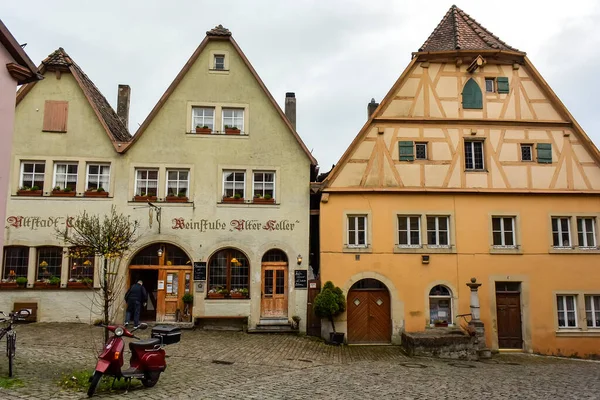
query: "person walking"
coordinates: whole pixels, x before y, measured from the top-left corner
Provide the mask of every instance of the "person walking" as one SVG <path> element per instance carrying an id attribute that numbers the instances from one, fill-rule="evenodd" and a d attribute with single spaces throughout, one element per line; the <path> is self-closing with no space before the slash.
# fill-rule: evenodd
<path id="1" fill-rule="evenodd" d="M 125 322 L 125 326 L 129 326 L 128 325 L 133 313 L 134 327 L 138 327 L 142 303 L 145 306 L 147 302 L 147 292 L 143 286 L 142 280 L 138 280 L 137 282 L 132 285 L 125 295 L 125 301 L 127 302 L 127 306 Z"/>

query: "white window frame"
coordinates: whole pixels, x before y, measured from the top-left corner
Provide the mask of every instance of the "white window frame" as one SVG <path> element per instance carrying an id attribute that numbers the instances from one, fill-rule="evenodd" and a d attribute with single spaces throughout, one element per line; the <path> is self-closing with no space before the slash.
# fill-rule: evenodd
<path id="1" fill-rule="evenodd" d="M 465 170 L 472 171 L 481 171 L 485 170 L 485 148 L 483 140 L 465 140 L 464 144 L 465 146 L 464 154 L 465 160 Z M 475 143 L 479 143 L 481 146 L 481 168 L 476 168 L 475 151 Z M 467 146 L 471 148 L 472 158 L 472 166 L 469 168 L 467 164 L 466 149 Z"/>
<path id="2" fill-rule="evenodd" d="M 45 180 L 46 167 L 45 169 L 46 162 L 44 161 L 22 161 L 21 163 L 20 174 L 20 179 L 19 188 L 23 187 L 24 185 L 24 168 L 25 164 L 33 164 L 34 166 L 32 174 L 32 179 L 31 181 L 32 185 L 27 187 L 31 187 L 35 185 L 32 184 L 36 181 L 36 175 L 41 175 L 42 179 L 41 180 L 43 183 Z M 38 165 L 43 165 L 44 167 L 44 171 L 43 173 L 39 172 L 36 172 L 36 166 Z M 43 186 L 39 189 L 43 191 Z"/>
<path id="3" fill-rule="evenodd" d="M 517 248 L 516 235 L 516 218 L 513 216 L 492 216 L 492 244 L 494 248 Z M 512 237 L 513 245 L 507 245 L 505 235 L 508 231 L 505 226 L 504 222 L 507 218 L 511 220 L 512 230 Z M 493 220 L 497 218 L 500 219 L 500 231 L 494 230 L 493 224 Z M 496 244 L 493 242 L 494 238 L 494 233 L 499 232 L 501 236 L 501 244 Z"/>
<path id="4" fill-rule="evenodd" d="M 426 160 L 428 159 L 428 155 L 427 142 L 415 142 L 415 149 L 414 154 L 415 160 Z M 417 148 L 419 146 L 424 146 L 425 156 L 424 158 L 419 158 Z"/>
<path id="5" fill-rule="evenodd" d="M 186 188 L 186 197 L 190 196 L 189 180 L 190 180 L 190 169 L 174 168 L 166 168 L 165 196 L 169 195 L 169 182 L 176 182 L 176 191 L 173 195 L 177 197 L 182 188 Z M 169 172 L 177 172 L 177 179 L 173 180 L 169 179 Z M 187 177 L 185 180 L 179 179 L 181 171 L 187 173 Z M 180 184 L 184 183 L 184 185 Z"/>
<path id="6" fill-rule="evenodd" d="M 422 247 L 421 219 L 421 215 L 397 215 L 397 238 L 398 242 L 397 246 L 401 248 L 418 248 Z M 404 244 L 400 243 L 400 239 L 399 236 L 401 231 L 400 228 L 400 219 L 406 219 L 407 227 L 406 231 L 407 237 L 407 242 L 409 243 Z M 415 231 L 411 227 L 411 218 L 416 218 L 418 223 L 418 229 L 417 227 L 418 237 L 418 243 L 412 243 L 411 237 L 411 233 Z"/>
<path id="7" fill-rule="evenodd" d="M 108 167 L 108 174 L 103 174 L 99 173 L 97 174 L 92 174 L 97 177 L 97 183 L 95 189 L 101 187 L 107 192 L 109 191 L 110 181 L 110 175 L 111 165 L 104 163 L 87 163 L 86 168 L 86 179 L 85 190 L 90 189 L 89 184 L 90 186 L 90 175 L 91 177 L 90 168 L 92 166 L 99 166 L 99 172 L 102 167 Z M 106 177 L 106 187 L 100 184 L 101 177 Z"/>
<path id="8" fill-rule="evenodd" d="M 597 323 L 596 314 L 600 313 L 600 309 L 596 309 L 595 305 L 594 304 L 594 298 L 600 298 L 600 295 L 595 295 L 589 294 L 591 295 L 584 295 L 584 305 L 586 316 L 586 327 L 589 328 L 600 328 L 600 323 Z M 592 324 L 590 327 L 587 323 L 587 313 L 591 311 L 592 317 Z M 589 298 L 590 300 L 590 309 L 588 309 L 586 300 Z"/>
<path id="9" fill-rule="evenodd" d="M 226 64 L 225 57 L 226 57 L 225 54 L 219 53 L 213 55 L 213 69 L 219 71 L 224 71 L 225 69 Z M 218 68 L 217 65 L 217 58 L 222 58 L 222 68 Z"/>
<path id="10" fill-rule="evenodd" d="M 562 217 L 554 216 L 551 218 L 552 244 L 554 248 L 572 248 L 573 244 L 571 232 L 571 217 Z M 552 221 L 556 219 L 557 221 L 557 231 L 559 238 L 559 243 L 562 243 L 562 239 L 563 233 L 562 227 L 561 220 L 565 219 L 568 221 L 567 228 L 568 237 L 569 243 L 567 246 L 562 245 L 558 245 L 558 246 L 554 244 L 553 237 L 555 232 L 552 226 Z"/>
<path id="11" fill-rule="evenodd" d="M 243 179 L 242 183 L 243 187 L 243 193 L 242 198 L 246 200 L 246 171 L 244 170 L 240 170 L 232 169 L 230 170 L 223 170 L 222 175 L 222 197 L 225 198 L 226 184 L 226 175 L 232 173 L 242 173 L 243 175 Z M 234 174 L 234 180 L 230 182 L 234 183 L 233 184 L 233 193 L 235 196 L 236 184 L 240 184 L 240 181 L 236 181 L 235 179 L 235 175 Z"/>
<path id="12" fill-rule="evenodd" d="M 485 86 L 485 92 L 488 93 L 495 93 L 496 91 L 496 82 L 495 78 L 491 78 L 487 77 L 489 78 L 485 78 L 484 82 Z M 491 82 L 492 86 L 491 90 L 492 91 L 488 90 L 487 83 L 490 82 Z"/>
<path id="13" fill-rule="evenodd" d="M 427 247 L 432 248 L 447 248 L 451 247 L 450 240 L 450 220 L 449 216 L 444 216 L 426 215 L 426 229 Z M 439 234 L 441 231 L 439 227 L 439 222 L 441 218 L 446 219 L 446 230 L 445 230 L 447 237 L 447 244 L 440 244 Z M 429 244 L 429 232 L 435 232 L 436 244 Z M 430 231 L 428 221 L 429 218 L 435 218 L 435 226 L 434 230 Z"/>
<path id="14" fill-rule="evenodd" d="M 145 188 L 146 188 L 145 195 L 148 196 L 147 192 L 148 190 L 148 182 L 155 180 L 150 178 L 142 179 L 138 178 L 138 172 L 146 171 L 147 172 L 157 172 L 156 185 L 156 196 L 158 196 L 159 183 L 160 177 L 160 171 L 155 168 L 135 168 L 135 181 L 134 194 L 138 196 L 143 194 L 138 192 L 139 186 L 139 182 L 142 181 L 146 183 Z"/>
<path id="15" fill-rule="evenodd" d="M 253 181 L 252 186 L 252 195 L 253 199 L 256 194 L 257 194 L 256 187 L 257 184 L 262 185 L 262 188 L 260 192 L 261 196 L 264 197 L 265 191 L 265 185 L 272 183 L 272 193 L 273 191 L 272 199 L 276 199 L 276 171 L 252 170 L 252 177 Z M 270 174 L 274 177 L 271 182 L 265 181 L 259 181 L 255 180 L 255 173 L 266 174 Z"/>
<path id="16" fill-rule="evenodd" d="M 521 161 L 526 162 L 532 162 L 534 161 L 533 148 L 533 144 L 523 143 L 521 144 L 520 145 L 520 151 Z M 529 147 L 530 151 L 530 159 L 524 159 L 523 156 L 523 148 L 525 147 Z"/>
<path id="17" fill-rule="evenodd" d="M 221 112 L 222 119 L 221 124 L 222 122 L 223 131 L 225 131 L 226 124 L 228 126 L 234 126 L 242 132 L 244 132 L 244 127 L 245 111 L 247 111 L 243 108 L 229 107 L 222 107 Z M 241 113 L 241 123 L 240 125 L 233 123 L 234 124 L 230 123 L 225 124 L 225 115 L 224 115 L 226 111 L 240 111 Z M 234 121 L 240 117 L 235 117 L 235 116 L 234 115 L 233 120 Z"/>
<path id="18" fill-rule="evenodd" d="M 577 305 L 577 295 L 561 294 L 557 296 L 557 300 L 561 299 L 560 300 L 563 306 L 563 310 L 558 310 L 558 301 L 557 303 L 557 326 L 561 329 L 571 329 L 578 328 Z M 575 318 L 575 326 L 568 326 L 568 312 L 574 312 Z M 568 310 L 566 298 L 571 296 L 573 299 L 573 310 Z M 559 317 L 561 313 L 565 322 L 565 326 L 561 326 Z"/>
<path id="19" fill-rule="evenodd" d="M 70 181 L 69 182 L 69 178 L 74 176 L 75 180 L 75 189 L 72 191 L 76 191 L 78 180 L 79 167 L 78 163 L 74 162 L 55 162 L 54 164 L 53 183 L 52 187 L 53 189 L 58 186 L 63 190 L 67 185 Z M 57 183 L 57 172 L 58 166 L 62 166 L 66 166 L 65 173 L 64 172 L 65 178 L 64 185 L 60 185 L 64 182 Z M 68 172 L 68 166 L 74 166 L 77 168 L 77 172 L 73 173 Z"/>
<path id="20" fill-rule="evenodd" d="M 595 227 L 596 223 L 596 219 L 592 217 L 577 217 L 576 220 L 577 225 L 578 245 L 581 248 L 593 249 L 597 248 L 596 228 Z M 585 220 L 592 220 L 592 225 L 591 223 L 592 228 L 591 232 L 588 232 L 586 227 Z M 591 244 L 587 242 L 587 234 L 592 233 L 593 243 Z M 583 243 L 579 242 L 579 235 L 581 232 L 583 235 Z M 582 231 L 579 230 L 579 223 L 581 220 Z"/>
<path id="21" fill-rule="evenodd" d="M 191 120 L 192 124 L 191 128 L 191 132 L 195 132 L 196 126 L 202 127 L 206 125 L 212 130 L 210 131 L 215 131 L 215 117 L 216 111 L 215 107 L 196 106 L 192 106 L 192 111 Z M 212 127 L 206 123 L 206 119 L 211 117 L 205 115 L 205 110 L 212 110 Z M 202 116 L 196 116 L 195 114 L 195 110 L 202 110 Z M 197 118 L 202 118 L 202 123 L 197 123 Z"/>
<path id="22" fill-rule="evenodd" d="M 347 246 L 350 248 L 368 248 L 368 215 L 363 215 L 352 214 L 347 216 Z M 360 218 L 364 219 L 364 243 L 359 243 L 359 232 L 363 232 L 359 228 L 359 220 Z M 355 229 L 351 233 L 350 224 L 350 220 L 354 220 L 355 225 Z M 354 238 L 354 244 L 350 243 L 350 239 L 353 234 Z"/>

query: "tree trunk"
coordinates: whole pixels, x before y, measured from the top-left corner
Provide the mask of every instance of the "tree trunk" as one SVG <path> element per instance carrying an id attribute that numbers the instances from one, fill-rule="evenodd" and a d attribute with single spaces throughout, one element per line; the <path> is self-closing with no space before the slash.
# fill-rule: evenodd
<path id="1" fill-rule="evenodd" d="M 333 332 L 336 333 L 334 322 L 334 319 L 332 315 L 330 318 L 330 319 L 332 326 Z"/>
<path id="2" fill-rule="evenodd" d="M 103 284 L 102 286 L 104 299 L 104 305 L 103 309 L 104 317 L 104 324 L 108 326 L 109 320 L 109 296 L 108 273 L 108 259 L 104 256 L 103 277 Z M 107 343 L 109 334 L 107 329 L 104 329 L 104 343 Z"/>

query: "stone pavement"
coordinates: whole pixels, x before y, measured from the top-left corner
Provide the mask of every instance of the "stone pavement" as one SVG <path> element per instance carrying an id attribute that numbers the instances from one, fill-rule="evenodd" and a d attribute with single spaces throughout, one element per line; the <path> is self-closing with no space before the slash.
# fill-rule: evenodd
<path id="1" fill-rule="evenodd" d="M 354 346 L 332 347 L 312 338 L 278 335 L 250 335 L 240 332 L 211 332 L 196 330 L 183 332 L 181 344 L 166 346 L 168 368 L 154 388 L 133 390 L 126 394 L 98 395 L 100 399 L 281 399 L 418 399 L 426 397 L 448 399 L 600 399 L 600 363 L 513 354 L 497 356 L 489 362 L 459 362 L 405 357 L 396 346 Z M 25 383 L 25 387 L 11 390 L 0 389 L 0 399 L 83 399 L 86 394 L 60 390 L 55 383 L 65 373 L 95 367 L 93 345 L 101 346 L 102 329 L 80 324 L 32 324 L 18 326 L 16 373 Z M 0 359 L 0 376 L 7 376 L 7 363 L 3 355 Z M 138 336 L 147 337 L 150 331 L 140 331 Z"/>

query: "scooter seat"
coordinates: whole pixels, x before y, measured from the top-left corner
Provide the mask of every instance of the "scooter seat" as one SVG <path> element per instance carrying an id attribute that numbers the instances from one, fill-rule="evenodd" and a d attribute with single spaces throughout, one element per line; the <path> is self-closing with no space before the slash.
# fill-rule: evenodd
<path id="1" fill-rule="evenodd" d="M 160 339 L 156 338 L 150 338 L 152 339 L 147 339 L 134 342 L 130 342 L 129 346 L 132 351 L 135 348 L 151 348 L 157 345 L 160 345 Z"/>

